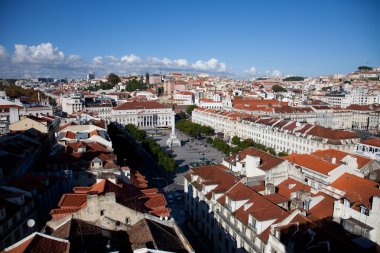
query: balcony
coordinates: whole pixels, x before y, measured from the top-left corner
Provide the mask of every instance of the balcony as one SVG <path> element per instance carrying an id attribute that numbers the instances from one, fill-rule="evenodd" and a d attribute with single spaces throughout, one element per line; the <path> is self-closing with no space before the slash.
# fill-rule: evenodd
<path id="1" fill-rule="evenodd" d="M 245 243 L 256 252 L 260 252 L 260 249 L 252 242 L 251 238 L 247 237 L 244 233 L 242 233 L 236 225 L 231 222 L 229 218 L 225 216 L 218 210 L 216 210 L 216 212 L 226 224 L 228 226 L 236 233 L 239 237 L 244 239 Z M 236 242 L 236 239 L 233 239 L 233 237 L 229 235 L 229 234 L 225 229 L 225 234 L 228 235 L 231 239 L 231 240 Z M 256 231 L 251 228 L 250 231 L 251 229 L 254 233 L 254 237 L 256 237 L 257 236 Z"/>

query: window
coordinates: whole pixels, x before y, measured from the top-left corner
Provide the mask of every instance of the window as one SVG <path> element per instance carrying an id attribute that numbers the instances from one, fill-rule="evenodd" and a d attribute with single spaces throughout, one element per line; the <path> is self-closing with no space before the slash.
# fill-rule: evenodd
<path id="1" fill-rule="evenodd" d="M 367 215 L 368 217 L 369 214 L 368 209 L 366 207 L 362 206 L 361 207 L 361 214 Z"/>
<path id="2" fill-rule="evenodd" d="M 249 225 L 254 228 L 256 228 L 256 221 L 252 216 L 251 221 Z"/>

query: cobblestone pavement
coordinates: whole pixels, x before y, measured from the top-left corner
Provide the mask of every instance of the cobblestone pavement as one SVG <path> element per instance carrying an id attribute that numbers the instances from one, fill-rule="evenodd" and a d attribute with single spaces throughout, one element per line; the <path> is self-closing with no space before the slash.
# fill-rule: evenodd
<path id="1" fill-rule="evenodd" d="M 221 163 L 223 158 L 224 158 L 224 154 L 218 151 L 206 143 L 205 139 L 201 140 L 197 140 L 177 130 L 176 133 L 178 138 L 182 143 L 181 147 L 166 148 L 166 144 L 166 142 L 170 135 L 170 130 L 159 130 L 156 135 L 156 131 L 152 130 L 147 132 L 151 138 L 155 139 L 160 146 L 165 148 L 169 152 L 173 154 L 175 159 L 179 165 L 179 168 L 173 180 L 173 183 L 169 184 L 164 190 L 168 192 L 178 190 L 183 190 L 183 185 L 184 181 L 183 174 L 188 170 L 188 166 L 190 163 L 199 161 L 204 159 L 218 163 Z"/>

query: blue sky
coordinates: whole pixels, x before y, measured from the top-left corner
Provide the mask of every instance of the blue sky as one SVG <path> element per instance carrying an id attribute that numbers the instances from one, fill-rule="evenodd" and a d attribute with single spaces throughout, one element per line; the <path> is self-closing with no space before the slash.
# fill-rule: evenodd
<path id="1" fill-rule="evenodd" d="M 360 65 L 380 66 L 380 14 L 380 0 L 363 0 L 277 1 L 273 0 L 263 1 L 183 1 L 155 0 L 123 1 L 109 0 L 77 1 L 1 0 L 0 5 L 0 76 L 38 76 L 82 77 L 89 71 L 95 71 L 98 75 L 113 72 L 121 74 L 149 72 L 186 71 L 221 73 L 244 77 L 266 75 L 298 75 L 311 76 L 350 72 Z"/>

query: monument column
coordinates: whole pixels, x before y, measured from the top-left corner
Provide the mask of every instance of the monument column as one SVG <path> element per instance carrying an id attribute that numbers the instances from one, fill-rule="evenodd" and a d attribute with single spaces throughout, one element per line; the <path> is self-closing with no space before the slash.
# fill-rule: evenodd
<path id="1" fill-rule="evenodd" d="M 173 108 L 172 114 L 171 121 L 172 126 L 172 130 L 169 138 L 166 143 L 167 146 L 172 147 L 179 147 L 181 146 L 181 142 L 180 141 L 177 137 L 175 131 L 175 112 Z"/>

